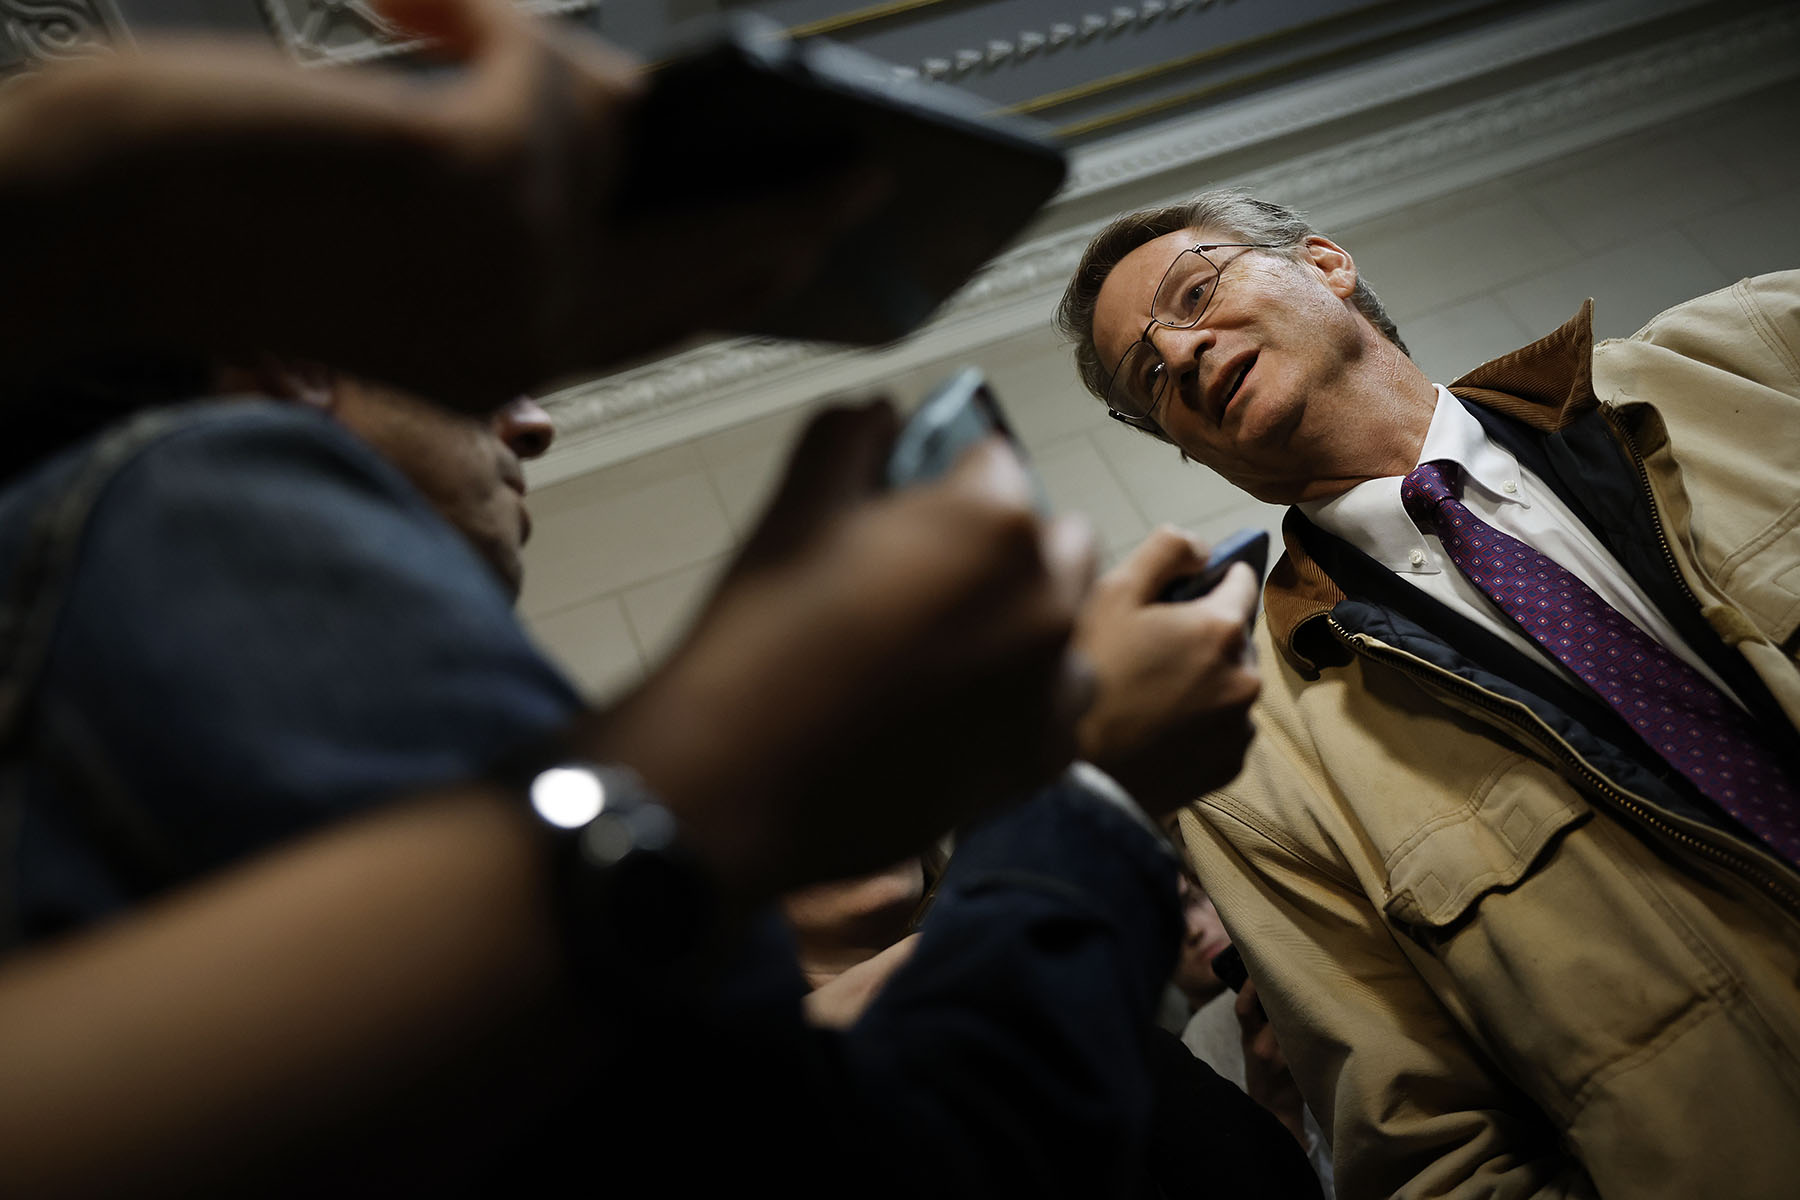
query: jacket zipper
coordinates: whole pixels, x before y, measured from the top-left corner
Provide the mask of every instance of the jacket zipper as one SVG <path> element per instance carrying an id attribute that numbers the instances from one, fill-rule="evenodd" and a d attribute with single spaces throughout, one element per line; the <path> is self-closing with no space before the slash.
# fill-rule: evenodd
<path id="1" fill-rule="evenodd" d="M 1668 541 L 1657 502 L 1649 480 L 1644 459 L 1633 434 L 1627 429 L 1609 406 L 1601 404 L 1600 409 L 1603 420 L 1625 444 L 1637 473 L 1641 490 L 1651 513 L 1658 546 L 1669 574 L 1694 610 L 1701 611 L 1702 606 L 1685 581 Z"/>
<path id="2" fill-rule="evenodd" d="M 1335 636 L 1349 648 L 1460 696 L 1492 715 L 1500 723 L 1520 734 L 1589 783 L 1593 791 L 1656 831 L 1727 867 L 1775 896 L 1795 918 L 1800 918 L 1800 897 L 1782 880 L 1753 859 L 1699 837 L 1666 820 L 1644 802 L 1621 789 L 1580 759 L 1560 738 L 1546 728 L 1539 737 L 1510 714 L 1510 705 L 1457 675 L 1365 635 L 1352 632 L 1328 615 L 1325 620 Z"/>

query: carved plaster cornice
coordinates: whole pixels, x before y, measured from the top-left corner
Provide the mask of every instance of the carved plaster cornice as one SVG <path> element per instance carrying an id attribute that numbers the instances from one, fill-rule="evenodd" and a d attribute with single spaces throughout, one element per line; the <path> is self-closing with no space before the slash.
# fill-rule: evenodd
<path id="1" fill-rule="evenodd" d="M 1213 181 L 1247 186 L 1309 211 L 1326 226 L 1349 224 L 1738 95 L 1800 72 L 1800 11 L 1790 5 L 1596 64 L 1513 92 L 1406 123 L 1249 173 Z M 969 352 L 976 347 L 1041 326 L 1098 222 L 1090 222 L 1018 247 L 991 262 L 915 336 L 872 353 L 750 338 L 718 342 L 556 393 L 544 400 L 562 430 L 557 449 L 533 466 L 534 484 L 553 482 L 828 394 L 871 386 L 888 375 Z M 1194 168 L 1227 151 L 1282 135 L 1258 128 L 1293 131 L 1274 100 L 1266 112 L 1251 104 L 1225 131 L 1175 128 L 1162 148 L 1149 137 L 1079 158 L 1067 196 L 1119 190 L 1121 207 L 1178 199 L 1142 186 L 1173 170 Z"/>
<path id="2" fill-rule="evenodd" d="M 399 56 L 423 49 L 424 41 L 410 38 L 379 14 L 370 0 L 258 0 L 278 44 L 302 66 L 339 66 Z M 601 6 L 601 0 L 515 0 L 519 7 L 538 16 L 567 16 L 591 11 Z"/>
<path id="3" fill-rule="evenodd" d="M 1177 122 L 1113 138 L 1080 154 L 1056 202 L 1073 200 L 1255 146 L 1263 146 L 1321 124 L 1402 100 L 1449 88 L 1474 75 L 1526 63 L 1573 45 L 1593 41 L 1660 17 L 1697 7 L 1697 0 L 1604 0 L 1547 13 L 1497 32 L 1412 49 L 1389 67 L 1345 72 L 1284 91 L 1279 97 L 1235 107 L 1215 118 Z"/>
<path id="4" fill-rule="evenodd" d="M 39 63 L 85 58 L 110 52 L 115 45 L 130 46 L 131 39 L 112 0 L 0 0 L 0 74 L 27 69 Z"/>

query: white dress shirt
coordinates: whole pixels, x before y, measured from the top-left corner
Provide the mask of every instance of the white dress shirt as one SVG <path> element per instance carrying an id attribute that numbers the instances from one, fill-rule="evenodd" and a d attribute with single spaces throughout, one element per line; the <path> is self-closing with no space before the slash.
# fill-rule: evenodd
<path id="1" fill-rule="evenodd" d="M 1528 545 L 1574 574 L 1611 606 L 1680 657 L 1742 708 L 1742 702 L 1684 641 L 1612 555 L 1537 476 L 1522 466 L 1508 450 L 1489 439 L 1483 427 L 1445 387 L 1438 385 L 1435 411 L 1418 462 L 1451 461 L 1461 466 L 1465 481 L 1461 501 L 1478 519 Z M 1367 481 L 1332 499 L 1299 503 L 1300 510 L 1317 525 L 1350 543 L 1416 587 L 1583 687 L 1579 680 L 1518 627 L 1446 554 L 1436 533 L 1422 532 L 1405 510 L 1400 495 L 1401 475 Z"/>

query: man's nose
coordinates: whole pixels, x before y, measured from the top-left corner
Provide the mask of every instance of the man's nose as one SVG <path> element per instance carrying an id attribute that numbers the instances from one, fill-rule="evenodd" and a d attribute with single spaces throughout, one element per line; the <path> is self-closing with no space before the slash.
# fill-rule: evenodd
<path id="1" fill-rule="evenodd" d="M 492 416 L 492 426 L 496 435 L 523 461 L 539 457 L 549 449 L 555 438 L 554 424 L 548 412 L 533 399 L 527 396 L 520 396 L 498 409 Z"/>
<path id="2" fill-rule="evenodd" d="M 1203 324 L 1185 327 L 1159 325 L 1152 326 L 1146 337 L 1166 368 L 1168 378 L 1177 380 L 1192 374 L 1206 351 L 1215 344 L 1216 338 L 1212 330 Z"/>
<path id="3" fill-rule="evenodd" d="M 1166 364 L 1176 369 L 1197 360 L 1216 340 L 1213 330 L 1203 324 L 1181 327 L 1156 324 L 1151 327 L 1147 338 Z"/>

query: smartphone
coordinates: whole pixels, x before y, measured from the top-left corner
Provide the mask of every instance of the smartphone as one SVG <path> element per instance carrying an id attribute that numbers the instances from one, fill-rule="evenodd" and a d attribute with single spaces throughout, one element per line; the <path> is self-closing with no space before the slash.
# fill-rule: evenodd
<path id="1" fill-rule="evenodd" d="M 1190 600 L 1206 594 L 1218 585 L 1233 564 L 1243 562 L 1251 565 L 1260 583 L 1266 567 L 1270 539 L 1265 530 L 1247 529 L 1233 534 L 1214 548 L 1202 572 L 1172 581 L 1158 596 L 1159 601 L 1172 603 Z"/>
<path id="2" fill-rule="evenodd" d="M 1233 992 L 1239 992 L 1248 978 L 1247 967 L 1235 945 L 1230 945 L 1210 960 L 1210 967 L 1215 977 Z"/>
<path id="3" fill-rule="evenodd" d="M 668 216 L 738 198 L 750 200 L 859 163 L 881 170 L 892 183 L 886 198 L 861 224 L 838 239 L 813 280 L 782 305 L 742 321 L 730 309 L 731 296 L 710 293 L 705 279 L 694 280 L 697 328 L 866 345 L 888 342 L 911 331 L 1014 237 L 1059 188 L 1066 172 L 1066 156 L 1042 125 L 992 112 L 992 105 L 944 83 L 898 77 L 890 63 L 820 39 L 792 42 L 771 22 L 739 14 L 652 69 L 648 89 L 630 124 L 618 216 Z"/>
<path id="4" fill-rule="evenodd" d="M 885 468 L 885 483 L 894 488 L 931 481 L 947 473 L 966 449 L 989 436 L 1000 435 L 1007 439 L 1025 467 L 1033 489 L 1035 506 L 1042 515 L 1051 512 L 1048 498 L 981 369 L 967 366 L 940 383 L 912 414 L 897 437 Z"/>

